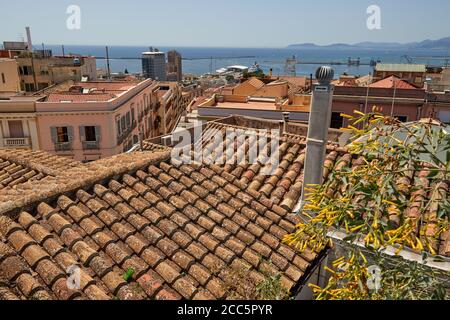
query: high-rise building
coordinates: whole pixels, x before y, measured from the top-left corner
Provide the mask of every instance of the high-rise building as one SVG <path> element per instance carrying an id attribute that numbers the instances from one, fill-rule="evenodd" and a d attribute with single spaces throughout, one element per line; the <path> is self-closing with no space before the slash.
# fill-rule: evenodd
<path id="1" fill-rule="evenodd" d="M 142 66 L 143 76 L 146 78 L 150 78 L 154 80 L 161 81 L 166 81 L 167 78 L 166 73 L 166 58 L 164 52 L 154 51 L 146 52 L 142 53 Z"/>
<path id="2" fill-rule="evenodd" d="M 168 81 L 182 81 L 182 58 L 181 54 L 174 50 L 168 52 L 167 76 Z"/>

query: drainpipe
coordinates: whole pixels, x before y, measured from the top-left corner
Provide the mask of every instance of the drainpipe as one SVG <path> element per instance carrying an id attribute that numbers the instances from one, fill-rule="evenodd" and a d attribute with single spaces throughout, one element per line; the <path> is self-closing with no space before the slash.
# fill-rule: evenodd
<path id="1" fill-rule="evenodd" d="M 306 151 L 306 157 L 304 171 L 304 180 L 302 194 L 302 201 L 301 206 L 303 207 L 307 195 L 305 188 L 311 185 L 319 185 L 323 183 L 323 166 L 325 159 L 326 151 L 326 147 L 328 139 L 328 132 L 331 122 L 331 112 L 334 87 L 331 83 L 334 76 L 334 71 L 331 67 L 323 66 L 316 71 L 316 78 L 320 84 L 314 86 L 313 91 L 311 108 L 308 129 L 308 133 Z"/>

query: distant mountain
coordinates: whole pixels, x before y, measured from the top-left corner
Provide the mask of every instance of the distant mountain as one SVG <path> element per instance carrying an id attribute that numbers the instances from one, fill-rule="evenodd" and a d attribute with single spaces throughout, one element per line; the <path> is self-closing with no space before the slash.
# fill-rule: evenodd
<path id="1" fill-rule="evenodd" d="M 317 45 L 313 43 L 308 43 L 292 44 L 288 46 L 288 48 L 305 49 L 347 49 L 351 48 L 366 49 L 450 49 L 450 37 L 434 40 L 427 40 L 420 42 L 405 43 L 405 44 L 394 42 L 362 42 L 354 44 L 350 44 L 338 43 L 327 45 Z"/>
<path id="2" fill-rule="evenodd" d="M 416 44 L 415 47 L 415 48 L 426 49 L 450 49 L 450 37 L 446 37 L 438 40 L 426 40 Z"/>

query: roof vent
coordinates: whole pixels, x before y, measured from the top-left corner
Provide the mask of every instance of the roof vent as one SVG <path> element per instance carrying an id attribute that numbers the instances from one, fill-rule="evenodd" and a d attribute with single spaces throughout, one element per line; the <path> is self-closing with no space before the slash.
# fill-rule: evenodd
<path id="1" fill-rule="evenodd" d="M 334 76 L 334 71 L 331 67 L 327 66 L 323 66 L 319 68 L 318 68 L 316 72 L 316 78 L 319 82 L 319 84 L 324 85 L 328 84 L 333 80 Z"/>

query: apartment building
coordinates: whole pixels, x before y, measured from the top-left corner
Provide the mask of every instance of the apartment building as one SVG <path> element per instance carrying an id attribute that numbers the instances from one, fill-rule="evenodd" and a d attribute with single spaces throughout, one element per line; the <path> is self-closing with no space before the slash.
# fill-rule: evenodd
<path id="1" fill-rule="evenodd" d="M 181 54 L 174 50 L 168 52 L 167 57 L 167 79 L 168 81 L 172 81 L 179 82 L 183 80 L 182 75 L 182 58 Z"/>
<path id="2" fill-rule="evenodd" d="M 121 81 L 105 82 L 78 82 L 67 91 L 59 91 L 48 94 L 44 100 L 36 103 L 36 109 L 42 150 L 51 152 L 81 161 L 91 161 L 127 151 L 142 138 L 147 137 L 147 125 L 152 123 L 147 120 L 151 109 L 156 107 L 158 85 L 150 79 L 140 82 Z"/>
<path id="3" fill-rule="evenodd" d="M 21 90 L 28 92 L 34 92 L 42 90 L 52 85 L 61 83 L 67 80 L 79 81 L 84 80 L 97 81 L 96 64 L 96 60 L 94 57 L 72 56 L 54 56 L 42 55 L 35 53 L 22 53 L 16 60 L 18 64 Z"/>
<path id="4" fill-rule="evenodd" d="M 0 148 L 20 148 L 46 151 L 80 161 L 91 161 L 128 151 L 141 140 L 173 132 L 187 105 L 187 100 L 183 99 L 182 90 L 178 83 L 159 83 L 148 79 L 143 81 L 79 82 L 68 81 L 68 85 L 60 85 L 46 90 L 45 94 L 33 95 L 16 94 L 0 99 Z"/>
<path id="5" fill-rule="evenodd" d="M 426 65 L 420 64 L 388 64 L 378 63 L 374 69 L 374 77 L 377 81 L 388 77 L 393 75 L 414 85 L 419 88 L 423 88 L 426 77 Z"/>
<path id="6" fill-rule="evenodd" d="M 144 77 L 152 79 L 159 81 L 166 81 L 167 78 L 166 73 L 166 58 L 164 52 L 156 51 L 146 52 L 142 53 L 142 69 Z"/>
<path id="7" fill-rule="evenodd" d="M 164 135 L 170 133 L 176 128 L 181 116 L 185 111 L 188 104 L 187 99 L 183 98 L 183 94 L 181 86 L 177 83 L 173 82 L 161 82 L 159 85 L 158 95 L 159 101 L 158 107 L 156 110 L 153 131 L 153 136 Z"/>
<path id="8" fill-rule="evenodd" d="M 18 72 L 18 66 L 17 62 L 13 59 L 5 58 L 0 58 L 0 92 L 16 92 L 20 91 L 20 80 Z"/>
<path id="9" fill-rule="evenodd" d="M 424 117 L 426 93 L 424 89 L 417 88 L 406 82 L 395 77 L 389 77 L 374 83 L 367 87 L 351 86 L 336 86 L 333 98 L 332 112 L 332 122 L 331 127 L 337 129 L 348 126 L 348 121 L 341 116 L 342 113 L 347 114 L 353 114 L 354 110 L 367 113 L 372 111 L 374 107 L 382 114 L 395 117 L 404 122 L 417 121 Z"/>

